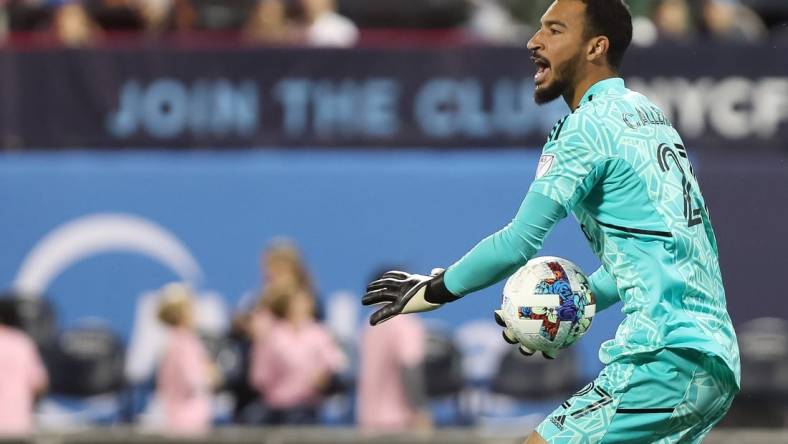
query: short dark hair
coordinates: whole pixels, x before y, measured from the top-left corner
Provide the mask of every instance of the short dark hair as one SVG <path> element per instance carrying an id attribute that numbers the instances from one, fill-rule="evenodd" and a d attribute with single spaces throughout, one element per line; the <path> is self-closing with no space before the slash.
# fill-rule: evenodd
<path id="1" fill-rule="evenodd" d="M 632 40 L 633 29 L 632 18 L 629 7 L 624 0 L 581 0 L 586 6 L 586 28 L 585 33 L 587 38 L 600 35 L 606 36 L 610 42 L 607 57 L 609 64 L 617 70 L 621 67 L 624 55 Z"/>

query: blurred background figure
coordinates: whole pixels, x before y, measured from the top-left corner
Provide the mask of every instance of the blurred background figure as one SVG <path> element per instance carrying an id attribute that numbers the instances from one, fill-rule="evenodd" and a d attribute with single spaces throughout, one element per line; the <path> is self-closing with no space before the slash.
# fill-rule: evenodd
<path id="1" fill-rule="evenodd" d="M 305 40 L 308 45 L 324 47 L 351 47 L 357 43 L 359 36 L 359 31 L 353 22 L 347 18 L 337 13 L 336 0 L 301 0 L 300 4 L 303 12 Z"/>
<path id="2" fill-rule="evenodd" d="M 264 296 L 268 309 L 275 316 L 264 337 L 255 336 L 250 371 L 250 381 L 260 394 L 266 409 L 264 423 L 277 425 L 290 424 L 315 424 L 322 394 L 328 387 L 333 377 L 346 367 L 346 357 L 325 328 L 314 319 L 315 306 L 314 297 L 307 289 L 298 286 L 276 285 L 268 289 Z"/>
<path id="3" fill-rule="evenodd" d="M 541 17 L 552 2 L 548 0 L 518 1 L 520 0 L 502 0 L 497 2 L 504 7 L 511 15 L 515 19 L 524 26 L 523 32 L 523 36 L 528 36 L 528 39 L 538 29 Z M 485 0 L 482 1 L 489 3 Z"/>
<path id="4" fill-rule="evenodd" d="M 68 46 L 84 46 L 90 43 L 94 43 L 103 36 L 107 34 L 131 36 L 135 34 L 157 34 L 166 31 L 172 18 L 173 0 L 61 0 L 51 3 L 53 10 L 48 12 L 53 16 L 52 26 L 54 34 L 59 41 Z"/>
<path id="5" fill-rule="evenodd" d="M 34 430 L 33 409 L 36 398 L 46 390 L 48 383 L 47 373 L 34 342 L 24 333 L 20 329 L 20 320 L 15 306 L 9 298 L 0 298 L 0 437 L 29 435 Z"/>
<path id="6" fill-rule="evenodd" d="M 250 337 L 254 339 L 259 345 L 267 336 L 276 318 L 285 318 L 279 297 L 286 297 L 293 294 L 293 289 L 298 289 L 303 295 L 312 299 L 310 304 L 311 318 L 316 319 L 321 318 L 312 278 L 297 246 L 292 240 L 285 238 L 279 238 L 272 241 L 261 255 L 259 264 L 262 279 L 261 290 L 258 294 L 246 328 Z M 274 308 L 275 304 L 281 312 L 277 315 Z"/>
<path id="7" fill-rule="evenodd" d="M 215 32 L 221 35 L 233 36 L 239 32 L 252 14 L 258 2 L 257 0 L 235 0 L 231 1 L 219 0 L 175 0 L 174 7 L 175 30 L 180 31 L 206 31 Z"/>
<path id="8" fill-rule="evenodd" d="M 145 0 L 83 0 L 83 4 L 91 18 L 101 29 L 105 31 L 110 30 L 116 32 L 138 32 L 143 31 L 146 27 L 145 18 L 143 14 L 143 8 L 146 3 Z"/>
<path id="9" fill-rule="evenodd" d="M 262 421 L 259 403 L 260 393 L 251 384 L 251 379 L 248 372 L 251 367 L 252 349 L 260 349 L 266 340 L 277 319 L 272 307 L 282 303 L 275 300 L 280 297 L 287 297 L 293 293 L 290 289 L 300 289 L 312 299 L 312 319 L 319 319 L 319 305 L 316 299 L 311 275 L 295 242 L 287 238 L 281 237 L 272 240 L 260 254 L 258 263 L 260 279 L 259 288 L 248 292 L 242 296 L 238 309 L 233 319 L 231 336 L 243 353 L 247 373 L 237 380 L 231 388 L 235 398 L 234 415 L 239 422 L 254 423 Z"/>
<path id="10" fill-rule="evenodd" d="M 84 5 L 80 2 L 75 0 L 65 0 L 62 5 L 55 10 L 53 16 L 53 32 L 58 41 L 66 46 L 73 47 L 83 47 L 93 43 L 100 37 L 100 31 L 93 21 Z"/>
<path id="11" fill-rule="evenodd" d="M 704 0 L 693 2 L 685 0 L 663 0 L 656 2 L 647 0 L 643 0 L 639 9 L 645 14 L 649 10 L 659 37 L 664 40 L 678 42 L 685 42 L 701 37 L 714 40 L 753 43 L 761 41 L 768 37 L 768 30 L 762 18 L 757 15 L 754 11 L 737 0 Z"/>
<path id="12" fill-rule="evenodd" d="M 264 280 L 263 284 L 265 287 L 292 286 L 302 287 L 312 293 L 314 289 L 311 276 L 303 259 L 302 255 L 294 241 L 283 237 L 274 239 L 263 252 L 260 258 L 260 265 L 261 275 Z"/>
<path id="13" fill-rule="evenodd" d="M 219 32 L 214 38 L 268 45 L 289 44 L 328 47 L 353 47 L 370 34 L 360 32 L 360 27 L 378 31 L 382 29 L 412 29 L 457 30 L 458 40 L 489 44 L 519 45 L 535 32 L 550 0 L 445 0 L 430 2 L 381 2 L 374 5 L 358 0 L 127 0 L 0 0 L 0 42 L 11 32 L 17 31 L 50 34 L 56 40 L 68 46 L 83 47 L 105 39 L 125 39 L 142 36 L 166 39 L 174 35 L 201 38 L 201 31 Z M 721 41 L 758 42 L 770 37 L 788 34 L 784 25 L 788 19 L 788 7 L 766 0 L 630 0 L 629 4 L 634 18 L 634 42 L 641 46 L 652 46 L 657 40 L 688 41 L 703 37 Z"/>
<path id="14" fill-rule="evenodd" d="M 728 41 L 754 43 L 764 40 L 768 37 L 768 31 L 762 19 L 751 9 L 742 4 L 737 0 L 703 0 L 698 2 L 701 8 L 700 15 L 706 34 L 711 38 L 723 41 Z"/>
<path id="15" fill-rule="evenodd" d="M 9 20 L 8 12 L 7 8 L 9 0 L 0 0 L 0 46 L 4 43 L 8 35 L 10 25 Z"/>
<path id="16" fill-rule="evenodd" d="M 292 240 L 285 238 L 276 238 L 262 252 L 259 259 L 259 267 L 261 280 L 259 289 L 250 291 L 243 295 L 239 304 L 240 309 L 233 319 L 233 329 L 242 332 L 246 337 L 261 340 L 266 336 L 275 318 L 271 309 L 271 304 L 275 303 L 269 294 L 280 294 L 279 290 L 294 288 L 303 289 L 310 297 L 315 298 L 315 292 L 311 276 L 297 246 Z M 314 317 L 319 318 L 319 306 L 315 299 L 312 304 Z M 271 289 L 280 289 L 275 292 Z"/>
<path id="17" fill-rule="evenodd" d="M 512 43 L 525 38 L 527 27 L 513 16 L 513 12 L 498 0 L 472 0 L 474 9 L 469 21 L 468 26 L 471 32 L 477 37 L 486 41 L 498 43 Z M 525 4 L 530 5 L 538 2 L 516 2 L 520 5 Z"/>
<path id="18" fill-rule="evenodd" d="M 284 0 L 259 0 L 252 11 L 244 26 L 243 31 L 247 39 L 255 43 L 272 44 L 293 43 L 296 41 L 297 35 L 293 32 L 291 24 L 287 14 L 287 8 Z"/>
<path id="19" fill-rule="evenodd" d="M 145 30 L 149 33 L 155 34 L 165 31 L 170 18 L 173 5 L 173 0 L 137 0 L 136 3 L 138 10 L 144 24 Z"/>
<path id="20" fill-rule="evenodd" d="M 426 337 L 425 329 L 419 316 L 398 316 L 373 328 L 368 326 L 364 330 L 360 343 L 360 355 L 357 408 L 357 424 L 364 429 L 375 431 L 399 432 L 411 430 L 428 430 L 432 428 L 432 418 L 428 407 L 423 364 L 425 359 Z"/>
<path id="21" fill-rule="evenodd" d="M 695 35 L 694 22 L 690 6 L 686 0 L 662 0 L 655 8 L 653 14 L 653 19 L 661 39 L 669 41 L 685 41 L 691 39 Z"/>
<path id="22" fill-rule="evenodd" d="M 173 0 L 172 11 L 172 30 L 178 32 L 187 32 L 195 30 L 198 24 L 198 15 L 190 0 Z"/>
<path id="23" fill-rule="evenodd" d="M 210 362 L 207 351 L 194 330 L 194 303 L 191 291 L 185 284 L 175 283 L 163 287 L 158 317 L 170 328 L 166 346 L 157 375 L 157 394 L 163 406 L 165 432 L 170 434 L 181 435 L 194 435 L 206 433 L 210 429 L 212 417 L 211 410 L 213 388 L 218 385 L 218 375 L 214 365 Z"/>

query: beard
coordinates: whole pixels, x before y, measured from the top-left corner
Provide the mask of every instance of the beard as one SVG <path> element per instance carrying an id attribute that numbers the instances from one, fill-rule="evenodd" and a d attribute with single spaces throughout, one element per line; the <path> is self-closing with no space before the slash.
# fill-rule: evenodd
<path id="1" fill-rule="evenodd" d="M 534 92 L 534 100 L 536 104 L 541 105 L 548 103 L 562 96 L 566 96 L 574 86 L 577 71 L 580 61 L 581 54 L 578 50 L 577 54 L 562 64 L 553 68 L 553 81 L 547 84 L 537 87 Z"/>

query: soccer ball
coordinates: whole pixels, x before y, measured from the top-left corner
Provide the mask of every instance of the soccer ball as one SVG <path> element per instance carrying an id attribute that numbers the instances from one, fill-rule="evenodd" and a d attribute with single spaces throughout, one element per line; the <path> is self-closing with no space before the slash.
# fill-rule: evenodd
<path id="1" fill-rule="evenodd" d="M 565 259 L 554 257 L 539 257 L 531 260 L 508 279 L 504 287 L 502 305 L 500 315 L 508 330 L 522 346 L 521 350 L 526 354 L 541 350 L 546 357 L 554 357 L 557 351 L 573 344 L 589 329 L 595 313 L 595 300 L 587 278 L 577 266 Z"/>

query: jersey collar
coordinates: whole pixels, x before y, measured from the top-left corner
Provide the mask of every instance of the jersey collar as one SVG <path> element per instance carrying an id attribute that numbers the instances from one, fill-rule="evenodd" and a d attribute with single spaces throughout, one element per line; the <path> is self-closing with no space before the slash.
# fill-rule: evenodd
<path id="1" fill-rule="evenodd" d="M 616 77 L 617 78 L 611 78 L 600 81 L 594 84 L 588 89 L 579 103 L 578 108 L 587 102 L 592 101 L 594 96 L 601 94 L 610 90 L 621 90 L 625 89 L 624 79 Z"/>

